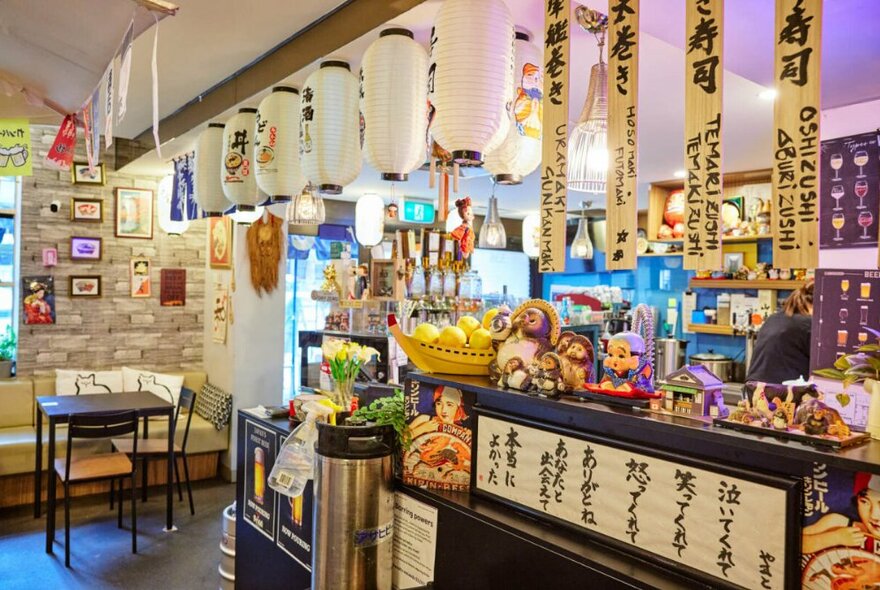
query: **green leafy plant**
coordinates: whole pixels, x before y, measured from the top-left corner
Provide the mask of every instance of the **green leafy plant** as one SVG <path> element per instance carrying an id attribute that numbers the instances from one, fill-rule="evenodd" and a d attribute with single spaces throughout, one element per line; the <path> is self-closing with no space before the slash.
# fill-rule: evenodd
<path id="1" fill-rule="evenodd" d="M 877 338 L 877 342 L 864 345 L 858 348 L 856 353 L 842 356 L 835 361 L 833 368 L 817 369 L 814 374 L 828 378 L 842 381 L 844 388 L 867 379 L 880 380 L 880 332 L 864 326 L 860 328 L 872 333 Z"/>
<path id="2" fill-rule="evenodd" d="M 393 395 L 376 399 L 367 406 L 360 408 L 353 413 L 352 418 L 365 420 L 381 425 L 392 425 L 397 435 L 398 442 L 402 450 L 408 450 L 411 443 L 411 436 L 406 421 L 404 410 L 405 406 L 404 395 L 401 389 L 396 389 Z"/>
<path id="3" fill-rule="evenodd" d="M 16 351 L 16 346 L 17 342 L 15 333 L 10 326 L 7 326 L 6 331 L 0 339 L 0 361 L 10 361 L 14 359 Z"/>

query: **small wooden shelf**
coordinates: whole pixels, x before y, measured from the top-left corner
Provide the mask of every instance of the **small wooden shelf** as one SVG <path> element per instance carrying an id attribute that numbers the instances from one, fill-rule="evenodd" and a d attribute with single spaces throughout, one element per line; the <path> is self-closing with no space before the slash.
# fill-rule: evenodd
<path id="1" fill-rule="evenodd" d="M 791 280 L 737 280 L 715 279 L 692 279 L 689 280 L 689 288 L 718 289 L 748 289 L 789 290 L 799 289 L 804 283 L 803 281 Z"/>
<path id="2" fill-rule="evenodd" d="M 675 256 L 680 257 L 684 254 L 680 250 L 675 252 L 669 252 L 663 253 L 649 252 L 642 254 L 638 254 L 638 257 L 668 257 Z"/>
<path id="3" fill-rule="evenodd" d="M 733 326 L 728 325 L 706 324 L 698 324 L 690 323 L 687 330 L 695 333 L 734 336 L 734 331 Z"/>

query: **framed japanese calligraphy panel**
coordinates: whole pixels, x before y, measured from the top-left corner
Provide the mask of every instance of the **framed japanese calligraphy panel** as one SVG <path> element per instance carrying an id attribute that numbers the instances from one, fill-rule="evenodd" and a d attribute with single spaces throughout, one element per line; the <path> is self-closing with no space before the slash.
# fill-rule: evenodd
<path id="1" fill-rule="evenodd" d="M 515 420 L 488 410 L 475 408 L 478 414 L 474 474 L 475 493 L 503 500 L 542 518 L 552 520 L 599 538 L 612 546 L 672 566 L 690 571 L 695 578 L 709 581 L 712 587 L 785 589 L 799 587 L 800 480 L 762 476 L 558 428 L 552 428 L 525 420 Z"/>

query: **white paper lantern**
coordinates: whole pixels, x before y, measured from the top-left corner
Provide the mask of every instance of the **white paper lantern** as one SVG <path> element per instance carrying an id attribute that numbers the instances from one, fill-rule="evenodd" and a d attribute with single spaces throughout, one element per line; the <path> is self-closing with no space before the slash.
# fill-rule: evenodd
<path id="1" fill-rule="evenodd" d="M 262 216 L 264 208 L 261 206 L 257 206 L 251 209 L 238 209 L 229 215 L 233 222 L 242 225 L 250 225 Z"/>
<path id="2" fill-rule="evenodd" d="M 275 201 L 290 201 L 292 197 L 300 192 L 305 184 L 305 178 L 302 172 L 299 153 L 300 99 L 298 90 L 288 86 L 279 86 L 272 89 L 272 93 L 263 100 L 258 107 L 255 134 L 254 157 L 254 171 L 257 185 Z"/>
<path id="3" fill-rule="evenodd" d="M 365 194 L 356 202 L 355 219 L 355 231 L 357 242 L 366 247 L 372 247 L 381 243 L 384 235 L 384 201 L 378 194 Z"/>
<path id="4" fill-rule="evenodd" d="M 480 165 L 484 155 L 499 145 L 508 132 L 509 121 L 506 108 L 512 97 L 514 61 L 514 27 L 510 13 L 503 0 L 445 0 L 438 11 L 431 39 L 428 87 L 430 104 L 435 111 L 430 131 L 437 142 L 452 154 L 454 160 L 461 165 Z"/>
<path id="5" fill-rule="evenodd" d="M 219 217 L 232 205 L 225 196 L 222 183 L 223 149 L 223 133 L 225 125 L 221 123 L 209 123 L 207 128 L 201 132 L 198 138 L 195 150 L 195 162 L 193 182 L 195 201 L 208 217 Z"/>
<path id="6" fill-rule="evenodd" d="M 484 168 L 492 174 L 498 184 L 512 185 L 521 183 L 523 178 L 534 171 L 540 165 L 542 156 L 543 82 L 543 58 L 538 47 L 531 43 L 528 33 L 517 30 L 515 46 L 516 63 L 514 72 L 513 91 L 513 98 L 508 114 L 510 123 L 507 134 L 500 146 L 487 154 L 484 160 Z"/>
<path id="7" fill-rule="evenodd" d="M 229 201 L 237 206 L 237 210 L 244 211 L 253 210 L 260 202 L 253 169 L 254 135 L 257 108 L 242 108 L 226 122 L 223 135 L 223 147 L 222 164 L 223 168 L 221 172 L 223 191 Z"/>
<path id="8" fill-rule="evenodd" d="M 367 162 L 381 173 L 383 181 L 407 181 L 408 173 L 419 167 L 425 161 L 425 135 L 427 124 L 427 104 L 425 98 L 425 89 L 427 85 L 427 53 L 413 38 L 412 31 L 400 28 L 391 28 L 380 32 L 380 38 L 371 44 L 364 55 L 361 70 L 361 110 L 364 120 L 364 155 Z"/>
<path id="9" fill-rule="evenodd" d="M 186 231 L 189 227 L 189 220 L 175 221 L 171 219 L 174 177 L 169 175 L 162 178 L 158 185 L 157 212 L 159 224 L 160 228 L 167 234 L 172 235 L 179 235 Z"/>
<path id="10" fill-rule="evenodd" d="M 307 180 L 316 185 L 320 191 L 330 194 L 340 194 L 343 187 L 356 179 L 362 167 L 361 140 L 361 123 L 359 109 L 359 95 L 358 80 L 350 71 L 349 64 L 341 61 L 328 61 L 322 63 L 319 69 L 308 77 L 303 88 L 301 103 L 300 151 L 303 171 Z"/>
<path id="11" fill-rule="evenodd" d="M 540 221 L 540 217 L 538 212 L 534 212 L 529 214 L 523 219 L 522 228 L 522 244 L 523 252 L 531 258 L 537 258 L 539 253 Z"/>

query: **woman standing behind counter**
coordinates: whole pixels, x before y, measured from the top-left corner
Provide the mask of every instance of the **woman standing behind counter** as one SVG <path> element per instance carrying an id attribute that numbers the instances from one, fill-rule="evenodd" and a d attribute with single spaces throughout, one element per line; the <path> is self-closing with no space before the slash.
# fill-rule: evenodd
<path id="1" fill-rule="evenodd" d="M 810 281 L 790 294 L 783 305 L 783 309 L 773 314 L 767 318 L 759 331 L 752 359 L 746 381 L 760 381 L 768 383 L 782 383 L 789 380 L 796 380 L 801 377 L 808 378 L 809 372 L 814 282 Z"/>

